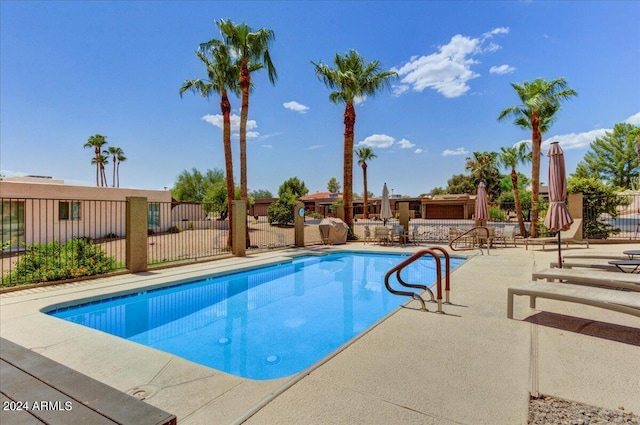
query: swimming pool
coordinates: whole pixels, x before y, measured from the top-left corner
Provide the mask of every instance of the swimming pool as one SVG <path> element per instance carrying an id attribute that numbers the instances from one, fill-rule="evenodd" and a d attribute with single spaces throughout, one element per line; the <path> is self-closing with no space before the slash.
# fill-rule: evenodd
<path id="1" fill-rule="evenodd" d="M 384 275 L 390 268 L 406 259 L 409 255 L 342 252 L 318 256 L 304 256 L 274 265 L 102 300 L 47 312 L 53 316 L 105 332 L 182 357 L 197 363 L 239 376 L 257 380 L 276 379 L 303 371 L 360 334 L 409 299 L 388 292 L 384 286 Z M 408 282 L 432 285 L 435 281 L 435 263 L 432 258 L 423 257 L 403 270 L 402 278 Z M 451 258 L 451 269 L 459 266 L 465 259 Z"/>

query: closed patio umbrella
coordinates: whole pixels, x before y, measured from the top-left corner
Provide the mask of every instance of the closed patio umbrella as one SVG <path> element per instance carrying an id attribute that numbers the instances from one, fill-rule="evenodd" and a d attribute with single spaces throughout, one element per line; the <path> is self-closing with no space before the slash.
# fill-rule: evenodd
<path id="1" fill-rule="evenodd" d="M 475 215 L 476 225 L 482 226 L 486 225 L 486 221 L 487 221 L 489 217 L 488 210 L 488 202 L 486 188 L 485 183 L 481 181 L 478 185 L 477 189 L 477 193 L 475 207 Z"/>
<path id="2" fill-rule="evenodd" d="M 561 269 L 562 266 L 561 243 L 561 231 L 568 229 L 574 221 L 569 212 L 565 202 L 567 194 L 567 186 L 565 164 L 563 152 L 558 143 L 559 142 L 552 142 L 547 155 L 549 158 L 549 192 L 550 206 L 544 221 L 545 226 L 552 231 L 557 232 L 558 236 L 558 264 Z"/>
<path id="3" fill-rule="evenodd" d="M 381 206 L 380 217 L 386 225 L 387 220 L 389 220 L 392 216 L 391 207 L 390 209 L 389 192 L 386 183 L 384 183 L 382 194 Z"/>

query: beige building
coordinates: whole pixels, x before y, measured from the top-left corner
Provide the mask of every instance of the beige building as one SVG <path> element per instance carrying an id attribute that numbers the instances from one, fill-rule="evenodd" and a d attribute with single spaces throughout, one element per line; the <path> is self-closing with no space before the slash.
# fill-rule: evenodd
<path id="1" fill-rule="evenodd" d="M 145 197 L 148 201 L 148 227 L 154 230 L 165 230 L 172 222 L 172 200 L 170 191 L 163 191 L 65 185 L 63 181 L 46 177 L 28 176 L 9 178 L 0 181 L 0 196 L 2 203 L 1 230 L 2 244 L 9 243 L 11 247 L 16 247 L 55 240 L 64 243 L 70 238 L 87 237 L 94 239 L 125 235 L 126 197 Z"/>

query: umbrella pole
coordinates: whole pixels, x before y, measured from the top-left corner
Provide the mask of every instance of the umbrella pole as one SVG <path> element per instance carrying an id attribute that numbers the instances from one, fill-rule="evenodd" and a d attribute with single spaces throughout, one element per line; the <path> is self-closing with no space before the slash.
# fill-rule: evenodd
<path id="1" fill-rule="evenodd" d="M 559 230 L 558 232 L 558 267 L 561 268 L 562 268 L 562 263 L 561 246 L 561 234 Z"/>

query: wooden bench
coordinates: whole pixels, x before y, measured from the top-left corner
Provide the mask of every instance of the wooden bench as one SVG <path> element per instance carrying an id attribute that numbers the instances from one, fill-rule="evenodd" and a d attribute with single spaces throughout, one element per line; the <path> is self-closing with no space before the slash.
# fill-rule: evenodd
<path id="1" fill-rule="evenodd" d="M 530 296 L 530 308 L 535 308 L 537 298 L 544 298 L 588 305 L 607 309 L 640 317 L 640 293 L 636 292 L 619 291 L 617 290 L 564 283 L 543 282 L 535 281 L 521 286 L 508 288 L 507 318 L 513 319 L 513 304 L 515 295 Z"/>
<path id="2" fill-rule="evenodd" d="M 175 416 L 45 357 L 5 339 L 0 338 L 0 398 L 2 402 L 0 413 L 0 424 L 20 424 L 83 425 L 87 424 L 98 425 L 130 424 L 145 425 L 174 425 L 178 422 Z"/>

